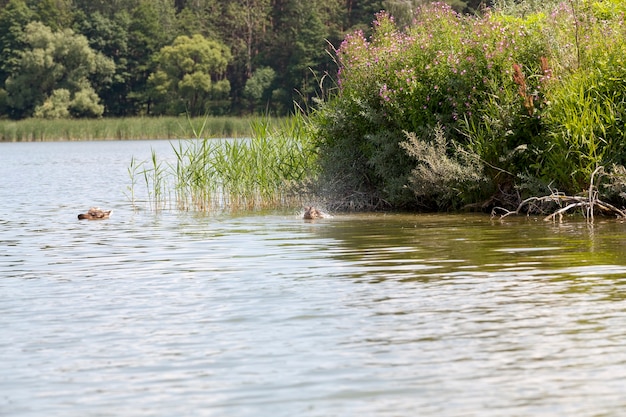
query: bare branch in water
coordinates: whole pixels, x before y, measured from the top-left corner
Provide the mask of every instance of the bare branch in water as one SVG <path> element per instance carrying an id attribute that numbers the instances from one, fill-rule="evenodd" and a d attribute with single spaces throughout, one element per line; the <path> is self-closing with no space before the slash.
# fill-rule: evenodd
<path id="1" fill-rule="evenodd" d="M 516 210 L 508 210 L 502 207 L 494 207 L 491 214 L 492 218 L 499 215 L 501 219 L 511 215 L 518 215 L 524 212 L 528 214 L 535 213 L 545 214 L 550 206 L 556 205 L 558 208 L 544 218 L 544 220 L 555 220 L 558 215 L 560 222 L 564 214 L 575 208 L 582 208 L 584 216 L 589 223 L 593 223 L 596 210 L 607 215 L 613 215 L 619 218 L 626 219 L 626 211 L 618 208 L 608 203 L 601 201 L 598 197 L 598 192 L 596 184 L 596 177 L 599 183 L 600 175 L 604 173 L 604 167 L 598 166 L 591 175 L 589 188 L 586 196 L 570 196 L 554 191 L 550 195 L 541 197 L 531 197 L 526 199 L 519 204 Z"/>

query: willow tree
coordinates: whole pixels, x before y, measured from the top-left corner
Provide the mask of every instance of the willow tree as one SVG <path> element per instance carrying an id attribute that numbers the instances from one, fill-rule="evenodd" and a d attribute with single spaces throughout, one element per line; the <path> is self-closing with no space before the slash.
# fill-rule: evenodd
<path id="1" fill-rule="evenodd" d="M 217 41 L 204 38 L 202 35 L 197 34 L 191 37 L 179 36 L 171 45 L 163 47 L 156 57 L 158 69 L 149 76 L 149 83 L 152 88 L 155 107 L 154 112 L 164 114 L 176 114 L 186 112 L 192 115 L 200 115 L 206 112 L 212 102 L 227 99 L 230 91 L 230 84 L 226 76 L 227 67 L 232 58 L 230 51 L 225 45 Z"/>
<path id="2" fill-rule="evenodd" d="M 86 38 L 76 34 L 70 29 L 54 32 L 50 28 L 39 22 L 32 22 L 25 26 L 23 37 L 25 49 L 19 52 L 17 61 L 5 83 L 5 87 L 7 94 L 6 103 L 12 114 L 18 118 L 31 116 L 54 117 L 72 116 L 77 117 L 93 117 L 102 115 L 104 109 L 95 91 L 94 79 L 105 84 L 114 71 L 114 62 L 91 49 Z"/>

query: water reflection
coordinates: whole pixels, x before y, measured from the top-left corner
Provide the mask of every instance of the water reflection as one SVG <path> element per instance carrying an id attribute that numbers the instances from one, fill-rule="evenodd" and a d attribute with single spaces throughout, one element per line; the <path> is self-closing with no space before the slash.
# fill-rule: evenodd
<path id="1" fill-rule="evenodd" d="M 342 259 L 366 264 L 371 274 L 381 266 L 382 273 L 388 278 L 395 277 L 394 271 L 431 278 L 478 269 L 483 273 L 493 272 L 519 272 L 536 270 L 538 274 L 588 274 L 596 271 L 600 274 L 617 274 L 625 272 L 621 264 L 625 254 L 626 225 L 615 222 L 607 222 L 592 226 L 579 222 L 572 221 L 566 225 L 547 223 L 537 218 L 521 218 L 514 222 L 509 220 L 505 223 L 479 215 L 464 216 L 388 215 L 355 216 L 351 219 L 342 219 L 341 225 L 321 229 L 319 234 L 342 242 L 351 249 L 338 255 Z"/>
<path id="2" fill-rule="evenodd" d="M 112 147 L 81 144 L 86 154 L 69 145 L 34 151 L 32 165 L 20 163 L 23 153 L 0 153 L 0 174 L 9 179 L 21 167 L 19 182 L 0 185 L 0 326 L 3 332 L 0 341 L 0 414 L 15 416 L 188 415 L 227 416 L 439 415 L 619 415 L 626 405 L 622 390 L 626 383 L 625 225 L 616 221 L 549 223 L 533 218 L 508 218 L 504 222 L 479 215 L 347 214 L 305 223 L 292 211 L 210 216 L 172 211 L 135 210 L 123 196 L 126 180 L 124 143 Z M 78 222 L 75 215 L 97 200 L 115 211 L 106 222 Z M 88 168 L 98 161 L 93 152 L 98 151 L 110 174 L 105 184 Z M 97 189 L 68 179 L 82 175 L 92 179 Z M 30 215 L 42 200 L 47 203 Z M 51 176 L 38 180 L 49 169 Z"/>

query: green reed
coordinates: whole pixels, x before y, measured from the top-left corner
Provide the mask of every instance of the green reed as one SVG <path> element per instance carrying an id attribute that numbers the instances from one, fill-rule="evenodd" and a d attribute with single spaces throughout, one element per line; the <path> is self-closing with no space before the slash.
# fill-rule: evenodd
<path id="1" fill-rule="evenodd" d="M 176 139 L 189 137 L 189 128 L 190 124 L 196 129 L 201 126 L 204 137 L 247 137 L 251 136 L 250 119 L 237 117 L 205 117 L 192 119 L 184 117 L 132 117 L 128 118 L 70 119 L 49 120 L 32 118 L 17 121 L 7 120 L 0 120 L 0 141 L 19 142 L 71 140 L 120 140 L 143 139 Z M 268 119 L 273 123 L 278 123 L 280 119 Z"/>
<path id="2" fill-rule="evenodd" d="M 166 204 L 167 196 L 173 196 L 176 207 L 182 210 L 211 211 L 229 210 L 234 211 L 287 207 L 301 205 L 303 197 L 302 191 L 304 182 L 316 174 L 315 163 L 316 153 L 313 145 L 302 132 L 304 122 L 302 116 L 294 116 L 277 124 L 266 118 L 254 120 L 250 125 L 253 137 L 236 139 L 211 139 L 203 136 L 205 125 L 201 123 L 191 127 L 196 138 L 181 140 L 171 144 L 176 160 L 164 167 L 153 152 L 151 163 L 143 170 L 151 206 L 161 207 Z"/>
<path id="3" fill-rule="evenodd" d="M 134 207 L 135 205 L 135 188 L 137 181 L 137 172 L 140 167 L 140 163 L 132 156 L 130 164 L 127 170 L 131 183 L 127 187 L 128 192 L 126 195 L 129 200 Z"/>
<path id="4" fill-rule="evenodd" d="M 158 210 L 164 207 L 167 201 L 165 194 L 167 190 L 166 187 L 167 175 L 166 177 L 167 168 L 158 158 L 154 148 L 151 152 L 151 156 L 150 160 L 151 166 L 146 168 L 142 171 L 148 192 L 148 200 L 154 210 Z"/>

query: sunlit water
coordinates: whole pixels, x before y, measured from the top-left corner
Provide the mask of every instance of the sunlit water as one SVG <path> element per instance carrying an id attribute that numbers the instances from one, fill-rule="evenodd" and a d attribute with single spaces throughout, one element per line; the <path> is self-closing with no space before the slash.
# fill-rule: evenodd
<path id="1" fill-rule="evenodd" d="M 126 170 L 132 157 L 149 158 L 151 147 L 167 156 L 168 142 L 89 142 L 69 143 L 0 144 L 0 416 L 600 416 L 621 416 L 626 408 L 626 225 L 616 221 L 545 223 L 539 219 L 511 218 L 499 222 L 482 215 L 336 214 L 333 218 L 306 223 L 291 211 L 221 215 L 204 215 L 168 210 L 157 213 L 142 205 L 135 211 L 125 195 L 130 181 Z M 93 204 L 115 210 L 110 221 L 78 222 L 75 216 Z"/>

